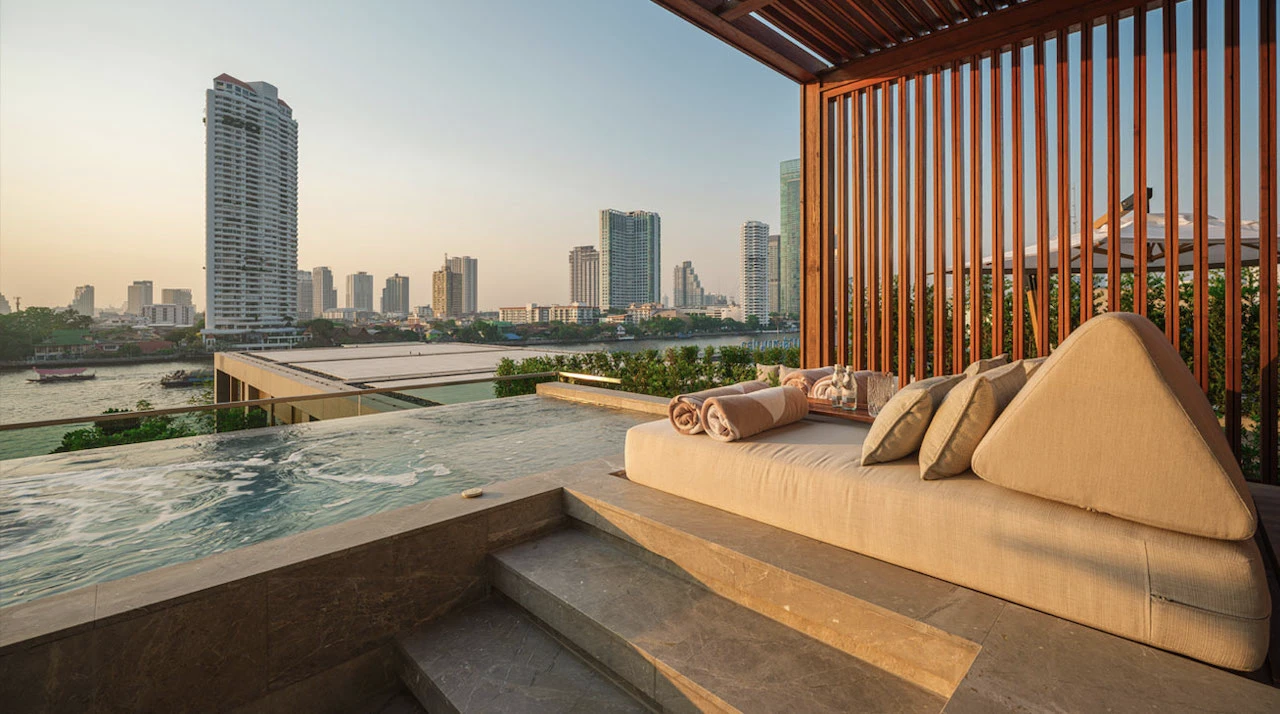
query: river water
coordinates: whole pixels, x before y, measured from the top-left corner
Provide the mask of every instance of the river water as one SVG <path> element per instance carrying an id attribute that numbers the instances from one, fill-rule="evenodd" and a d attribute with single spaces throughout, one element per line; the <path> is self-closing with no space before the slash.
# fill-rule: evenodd
<path id="1" fill-rule="evenodd" d="M 155 408 L 184 406 L 200 394 L 200 388 L 165 389 L 159 383 L 162 376 L 179 368 L 188 370 L 212 367 L 208 361 L 175 362 L 89 367 L 98 376 L 94 380 L 53 384 L 37 384 L 26 381 L 35 374 L 30 370 L 0 372 L 0 423 L 14 423 L 99 414 L 109 408 L 133 408 L 139 400 L 146 400 Z M 739 346 L 751 341 L 766 342 L 795 340 L 797 333 L 767 333 L 759 335 L 704 336 L 681 339 L 641 339 L 619 342 L 554 344 L 546 347 L 559 351 L 623 351 L 664 350 L 670 347 Z M 48 427 L 0 433 L 0 460 L 38 454 L 48 453 L 60 443 L 62 434 L 75 427 Z M 468 401 L 491 396 L 488 385 L 468 385 L 460 387 L 442 387 L 439 394 L 422 394 L 427 398 L 443 402 Z"/>

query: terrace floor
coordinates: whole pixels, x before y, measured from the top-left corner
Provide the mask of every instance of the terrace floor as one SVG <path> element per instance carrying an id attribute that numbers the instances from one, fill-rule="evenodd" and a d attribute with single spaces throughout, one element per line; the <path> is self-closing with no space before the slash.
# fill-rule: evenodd
<path id="1" fill-rule="evenodd" d="M 630 482 L 615 455 L 491 486 L 480 499 L 442 498 L 13 607 L 0 609 L 0 701 L 19 703 L 15 711 L 93 709 L 415 712 L 628 711 L 1280 711 L 1280 693 L 1266 670 L 1244 677 Z M 1257 500 L 1267 524 L 1280 517 L 1280 491 L 1262 489 Z M 589 401 L 596 390 L 549 384 L 542 393 Z M 610 392 L 600 397 L 619 407 L 631 398 Z M 632 407 L 657 412 L 656 401 L 636 399 Z"/>

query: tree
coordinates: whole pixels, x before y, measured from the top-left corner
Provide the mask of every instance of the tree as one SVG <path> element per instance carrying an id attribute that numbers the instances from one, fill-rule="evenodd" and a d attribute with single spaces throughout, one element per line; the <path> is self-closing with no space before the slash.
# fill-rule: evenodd
<path id="1" fill-rule="evenodd" d="M 749 315 L 745 321 L 746 329 L 753 331 L 760 331 L 760 318 L 756 315 Z"/>

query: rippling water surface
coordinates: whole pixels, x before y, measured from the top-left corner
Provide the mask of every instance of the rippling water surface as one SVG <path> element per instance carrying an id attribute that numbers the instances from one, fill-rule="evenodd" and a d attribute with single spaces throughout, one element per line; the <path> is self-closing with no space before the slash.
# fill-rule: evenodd
<path id="1" fill-rule="evenodd" d="M 423 409 L 215 436 L 205 436 L 0 462 L 0 606 L 25 601 L 95 582 L 101 582 L 457 492 L 470 487 L 526 475 L 621 452 L 627 427 L 653 418 L 643 414 L 574 404 L 533 396 Z"/>

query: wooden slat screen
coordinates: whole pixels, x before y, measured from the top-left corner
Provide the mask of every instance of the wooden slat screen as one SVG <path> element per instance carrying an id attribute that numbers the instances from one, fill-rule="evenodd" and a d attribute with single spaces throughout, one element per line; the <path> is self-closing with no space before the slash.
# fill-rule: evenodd
<path id="1" fill-rule="evenodd" d="M 970 360 L 1006 351 L 1013 359 L 1047 354 L 1083 322 L 1102 312 L 1124 310 L 1147 316 L 1163 329 L 1209 395 L 1249 478 L 1277 482 L 1277 302 L 1276 25 L 1276 0 L 1165 0 L 1067 27 L 1052 27 L 1013 43 L 869 82 L 805 86 L 804 178 L 822 185 L 806 189 L 805 229 L 824 232 L 804 239 L 805 254 L 804 361 L 808 366 L 838 362 L 897 373 L 901 382 L 960 370 Z"/>

